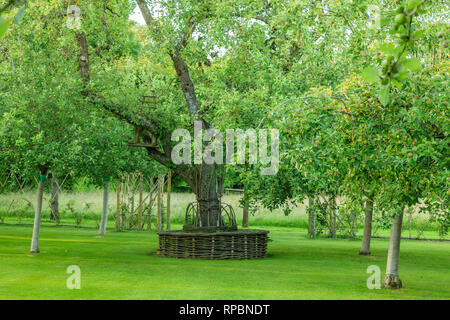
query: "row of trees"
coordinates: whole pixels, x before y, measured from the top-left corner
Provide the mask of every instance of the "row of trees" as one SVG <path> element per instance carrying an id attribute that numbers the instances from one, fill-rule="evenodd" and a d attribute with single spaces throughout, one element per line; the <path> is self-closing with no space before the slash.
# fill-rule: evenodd
<path id="1" fill-rule="evenodd" d="M 262 180 L 253 174 L 248 177 L 253 187 L 252 196 L 272 207 L 284 206 L 288 213 L 290 204 L 309 198 L 314 205 L 310 210 L 330 225 L 331 236 L 335 236 L 336 212 L 339 207 L 336 200 L 340 198 L 340 206 L 347 206 L 351 212 L 365 212 L 365 225 L 362 246 L 360 254 L 370 254 L 371 227 L 374 210 L 378 212 L 387 225 L 392 225 L 386 272 L 383 284 L 387 287 L 397 288 L 402 286 L 398 273 L 400 238 L 403 214 L 406 208 L 420 207 L 419 211 L 427 213 L 440 222 L 444 231 L 448 229 L 450 221 L 448 206 L 448 162 L 449 146 L 447 133 L 449 126 L 448 91 L 448 51 L 438 32 L 446 25 L 433 19 L 434 10 L 423 1 L 406 1 L 401 5 L 386 11 L 382 17 L 382 29 L 370 38 L 370 29 L 366 35 L 376 44 L 358 52 L 364 59 L 362 72 L 348 74 L 345 80 L 333 88 L 321 86 L 313 87 L 296 101 L 278 111 L 279 116 L 273 122 L 283 128 L 283 142 L 284 156 L 281 175 Z"/>
<path id="2" fill-rule="evenodd" d="M 132 165 L 153 170 L 154 161 L 170 168 L 192 188 L 199 202 L 203 225 L 217 225 L 219 189 L 225 170 L 220 164 L 174 165 L 171 160 L 171 131 L 182 127 L 192 132 L 194 121 L 200 121 L 204 129 L 275 127 L 282 129 L 280 169 L 276 176 L 260 177 L 257 165 L 248 164 L 242 168 L 226 168 L 232 176 L 239 174 L 247 192 L 243 203 L 262 204 L 270 208 L 284 207 L 287 214 L 292 203 L 310 199 L 310 212 L 316 212 L 317 222 L 335 224 L 337 208 L 346 202 L 356 214 L 363 211 L 367 214 L 361 254 L 370 254 L 370 229 L 373 212 L 379 212 L 393 226 L 385 282 L 386 287 L 399 287 L 398 266 L 400 235 L 403 209 L 420 203 L 422 209 L 448 225 L 448 107 L 446 87 L 448 74 L 448 47 L 437 33 L 447 28 L 445 17 L 439 15 L 447 6 L 446 2 L 406 1 L 360 1 L 356 4 L 351 0 L 309 1 L 196 1 L 186 0 L 158 2 L 139 0 L 131 4 L 128 0 L 77 1 L 82 13 L 80 28 L 67 28 L 69 1 L 36 1 L 28 1 L 21 20 L 16 20 L 1 43 L 1 145 L 0 154 L 2 170 L 15 166 L 17 171 L 25 175 L 40 167 L 42 177 L 49 168 L 70 168 L 80 174 L 93 175 L 100 180 Z M 142 13 L 146 26 L 139 26 L 128 20 L 136 5 Z M 134 128 L 141 148 L 133 150 L 126 145 Z M 7 10 L 20 12 L 23 1 L 10 1 Z M 368 25 L 368 9 L 379 11 Z M 141 103 L 143 97 L 150 96 L 155 103 Z M 318 220 L 320 211 L 327 219 Z"/>

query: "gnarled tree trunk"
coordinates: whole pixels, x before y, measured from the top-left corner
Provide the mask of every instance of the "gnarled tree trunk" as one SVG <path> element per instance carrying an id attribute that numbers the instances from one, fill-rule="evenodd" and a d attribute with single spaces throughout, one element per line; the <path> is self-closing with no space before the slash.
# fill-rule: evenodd
<path id="1" fill-rule="evenodd" d="M 218 182 L 217 169 L 215 165 L 208 165 L 204 164 L 197 167 L 194 191 L 199 205 L 199 211 L 201 223 L 201 227 L 215 227 L 219 226 L 220 210 L 219 194 L 217 189 L 218 187 Z"/>
<path id="2" fill-rule="evenodd" d="M 402 283 L 399 277 L 398 272 L 399 263 L 400 245 L 401 233 L 402 229 L 403 211 L 394 218 L 394 220 L 391 229 L 391 233 L 389 245 L 388 255 L 387 262 L 386 273 L 383 280 L 383 286 L 387 288 L 396 289 L 402 287 Z"/>

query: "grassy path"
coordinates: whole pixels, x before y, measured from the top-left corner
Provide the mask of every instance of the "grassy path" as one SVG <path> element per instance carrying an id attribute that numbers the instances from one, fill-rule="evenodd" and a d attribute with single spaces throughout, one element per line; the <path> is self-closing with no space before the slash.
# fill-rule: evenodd
<path id="1" fill-rule="evenodd" d="M 29 254 L 31 226 L 0 225 L 0 299 L 450 299 L 450 244 L 446 242 L 402 241 L 400 274 L 406 288 L 397 291 L 385 290 L 370 290 L 366 288 L 367 266 L 378 265 L 384 271 L 388 240 L 374 239 L 372 246 L 373 255 L 369 257 L 358 256 L 360 241 L 343 239 L 307 239 L 303 230 L 286 228 L 270 228 L 273 241 L 269 245 L 269 258 L 261 260 L 226 261 L 178 260 L 154 256 L 157 246 L 157 234 L 147 232 L 114 232 L 110 230 L 105 238 L 97 237 L 95 229 L 43 226 L 41 232 L 40 255 Z M 81 269 L 81 290 L 70 290 L 66 288 L 66 268 L 70 265 L 78 265 Z"/>

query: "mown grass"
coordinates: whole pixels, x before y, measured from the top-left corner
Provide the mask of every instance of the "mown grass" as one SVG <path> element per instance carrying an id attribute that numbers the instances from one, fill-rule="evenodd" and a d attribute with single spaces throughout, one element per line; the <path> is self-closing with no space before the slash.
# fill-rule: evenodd
<path id="1" fill-rule="evenodd" d="M 388 240 L 376 239 L 372 241 L 372 256 L 359 256 L 360 240 L 346 239 L 308 239 L 304 229 L 270 227 L 269 257 L 261 260 L 221 261 L 180 260 L 156 256 L 157 236 L 154 232 L 139 232 L 135 231 L 115 232 L 109 228 L 106 237 L 98 237 L 96 228 L 59 227 L 44 225 L 41 230 L 40 254 L 29 254 L 32 225 L 4 225 L 0 226 L 0 299 L 450 299 L 450 246 L 449 242 L 402 241 L 400 274 L 405 286 L 400 290 L 369 290 L 366 285 L 368 265 L 380 266 L 382 276 L 385 267 Z M 81 269 L 81 290 L 66 289 L 66 270 L 69 265 L 78 265 Z"/>

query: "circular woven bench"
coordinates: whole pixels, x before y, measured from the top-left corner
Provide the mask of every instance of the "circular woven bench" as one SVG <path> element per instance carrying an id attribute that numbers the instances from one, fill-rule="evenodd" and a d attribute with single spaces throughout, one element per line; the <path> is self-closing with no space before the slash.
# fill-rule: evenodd
<path id="1" fill-rule="evenodd" d="M 159 245 L 158 254 L 165 257 L 182 258 L 215 260 L 236 259 L 252 259 L 265 257 L 266 253 L 269 231 L 265 230 L 242 230 L 218 232 L 188 232 L 181 230 L 175 231 L 162 231 L 158 233 L 159 237 Z"/>

